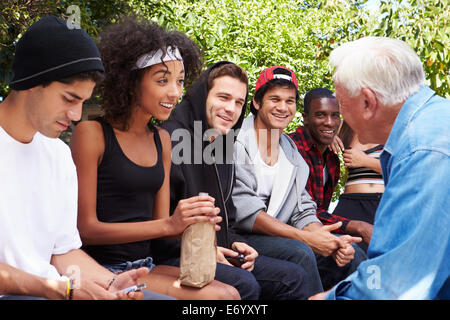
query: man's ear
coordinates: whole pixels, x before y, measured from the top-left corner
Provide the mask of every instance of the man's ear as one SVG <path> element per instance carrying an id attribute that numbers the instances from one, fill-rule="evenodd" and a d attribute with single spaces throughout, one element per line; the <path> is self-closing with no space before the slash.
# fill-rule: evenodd
<path id="1" fill-rule="evenodd" d="M 363 88 L 362 90 L 361 88 L 362 99 L 363 97 L 365 106 L 364 104 L 363 116 L 365 120 L 370 120 L 374 118 L 375 117 L 379 107 L 380 107 L 379 102 L 376 96 L 376 95 L 371 89 L 367 88 Z"/>
<path id="2" fill-rule="evenodd" d="M 259 111 L 260 107 L 259 102 L 258 104 L 254 98 L 252 100 L 253 106 L 255 109 Z"/>
<path id="3" fill-rule="evenodd" d="M 304 112 L 302 112 L 302 114 L 303 122 L 304 126 L 308 125 L 308 121 L 307 114 Z"/>

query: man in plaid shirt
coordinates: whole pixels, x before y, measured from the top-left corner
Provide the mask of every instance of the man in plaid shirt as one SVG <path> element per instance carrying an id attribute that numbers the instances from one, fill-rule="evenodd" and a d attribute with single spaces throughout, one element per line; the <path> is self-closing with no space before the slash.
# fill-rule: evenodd
<path id="1" fill-rule="evenodd" d="M 363 237 L 363 240 L 369 231 L 365 230 L 366 224 L 329 213 L 328 210 L 333 193 L 339 180 L 340 172 L 340 164 L 338 156 L 333 152 L 329 150 L 328 146 L 332 143 L 341 123 L 340 117 L 339 106 L 336 99 L 330 90 L 322 88 L 317 88 L 310 91 L 305 95 L 304 102 L 304 127 L 299 126 L 295 132 L 289 134 L 297 146 L 298 150 L 310 168 L 310 172 L 306 188 L 308 192 L 317 205 L 317 216 L 323 224 L 327 225 L 342 222 L 342 226 L 334 231 L 341 234 L 345 233 Z"/>

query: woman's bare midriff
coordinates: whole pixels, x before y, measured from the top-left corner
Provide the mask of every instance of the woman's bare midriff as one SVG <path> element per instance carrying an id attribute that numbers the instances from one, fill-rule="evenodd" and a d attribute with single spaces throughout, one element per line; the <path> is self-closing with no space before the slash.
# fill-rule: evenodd
<path id="1" fill-rule="evenodd" d="M 366 184 L 361 184 L 349 185 L 345 187 L 345 189 L 344 193 L 383 193 L 384 191 L 384 185 L 380 184 L 364 183 Z"/>

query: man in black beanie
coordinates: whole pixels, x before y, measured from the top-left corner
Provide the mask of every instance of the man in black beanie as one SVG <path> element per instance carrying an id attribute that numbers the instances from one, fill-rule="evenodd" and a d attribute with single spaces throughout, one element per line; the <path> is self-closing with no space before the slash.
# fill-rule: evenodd
<path id="1" fill-rule="evenodd" d="M 53 299 L 143 299 L 143 292 L 124 293 L 120 290 L 137 284 L 137 279 L 147 273 L 147 268 L 138 269 L 116 276 L 98 264 L 80 249 L 81 243 L 77 228 L 77 176 L 69 148 L 57 137 L 74 121 L 80 120 L 83 102 L 90 97 L 95 86 L 104 71 L 99 52 L 93 40 L 81 29 L 69 29 L 64 21 L 55 17 L 45 17 L 31 26 L 18 41 L 13 65 L 14 77 L 10 85 L 12 91 L 0 105 L 0 284 L 0 299 L 11 298 L 19 299 L 29 296 Z"/>
<path id="2" fill-rule="evenodd" d="M 55 139 L 74 121 L 80 120 L 83 102 L 91 96 L 95 84 L 101 80 L 104 69 L 97 46 L 87 33 L 82 29 L 69 29 L 65 21 L 56 17 L 50 16 L 41 19 L 29 27 L 17 43 L 12 69 L 14 74 L 10 87 L 12 91 L 1 105 L 0 114 L 0 126 L 15 139 L 23 143 L 27 143 L 31 141 L 36 132 Z M 15 121 L 10 121 L 6 116 L 10 117 L 15 114 Z"/>

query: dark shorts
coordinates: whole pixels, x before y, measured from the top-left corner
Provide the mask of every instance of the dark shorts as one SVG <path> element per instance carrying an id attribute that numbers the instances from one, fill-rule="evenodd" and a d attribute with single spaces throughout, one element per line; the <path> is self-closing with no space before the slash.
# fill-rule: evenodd
<path id="1" fill-rule="evenodd" d="M 374 225 L 375 214 L 382 196 L 382 193 L 350 193 L 348 194 L 342 194 L 339 199 L 339 201 L 333 213 L 334 214 L 352 220 L 360 220 Z M 367 245 L 363 242 L 357 243 L 361 248 L 367 252 Z"/>
<path id="2" fill-rule="evenodd" d="M 339 201 L 333 213 L 334 214 L 353 220 L 361 220 L 373 224 L 377 208 L 382 196 L 382 193 L 351 193 L 347 194 L 342 194 L 339 199 Z"/>

